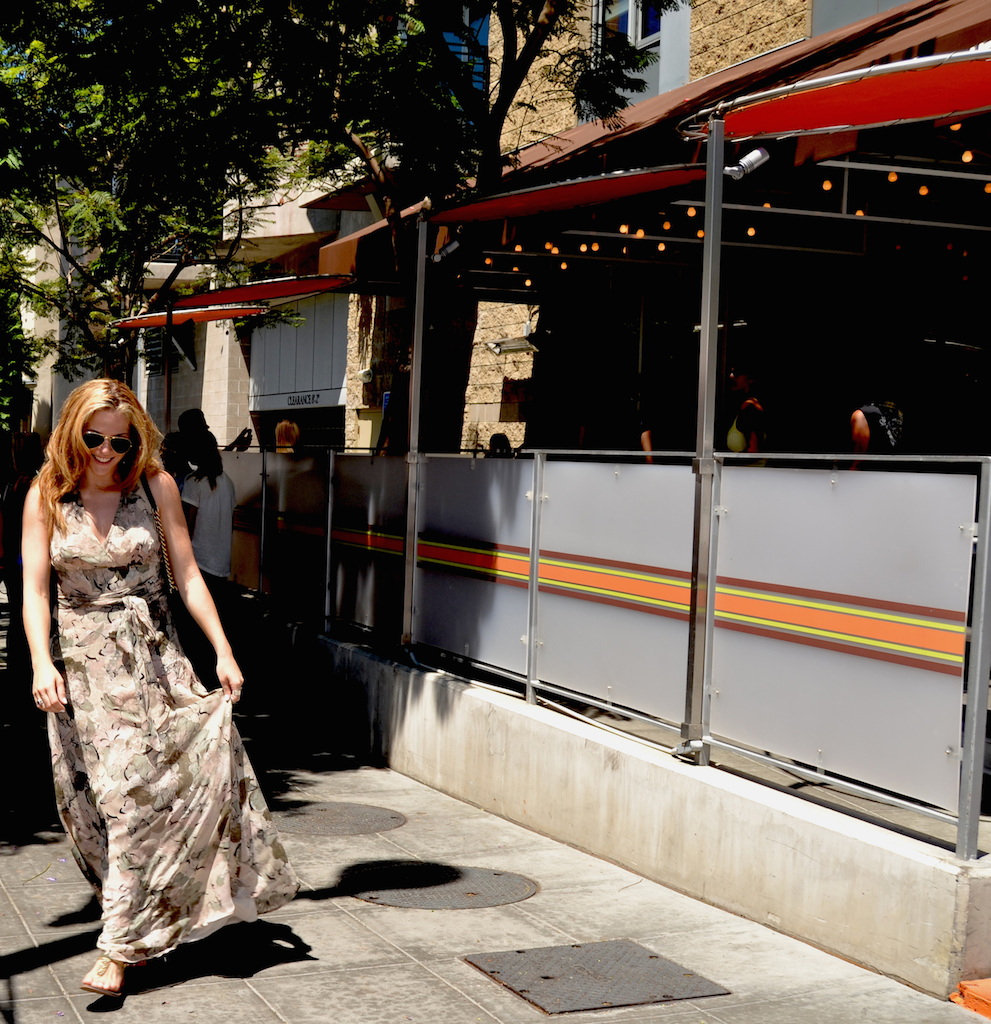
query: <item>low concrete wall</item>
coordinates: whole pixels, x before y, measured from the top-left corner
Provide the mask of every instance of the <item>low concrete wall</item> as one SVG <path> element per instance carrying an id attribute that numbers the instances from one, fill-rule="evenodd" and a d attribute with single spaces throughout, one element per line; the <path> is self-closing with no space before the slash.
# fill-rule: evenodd
<path id="1" fill-rule="evenodd" d="M 943 998 L 962 980 L 991 975 L 991 868 L 983 861 L 965 862 L 938 848 L 709 767 L 696 767 L 644 744 L 442 673 L 416 670 L 382 659 L 360 648 L 325 641 L 339 681 L 366 695 L 371 749 L 392 768 L 437 789 L 705 901 L 804 940 Z"/>

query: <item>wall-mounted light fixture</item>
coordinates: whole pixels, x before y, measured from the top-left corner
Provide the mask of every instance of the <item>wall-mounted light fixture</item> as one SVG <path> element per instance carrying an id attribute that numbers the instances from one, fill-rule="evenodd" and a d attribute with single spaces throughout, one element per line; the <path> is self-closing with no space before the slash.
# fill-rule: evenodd
<path id="1" fill-rule="evenodd" d="M 724 174 L 735 180 L 739 180 L 752 171 L 770 159 L 769 153 L 763 147 L 759 147 L 746 154 L 737 164 L 724 167 Z"/>

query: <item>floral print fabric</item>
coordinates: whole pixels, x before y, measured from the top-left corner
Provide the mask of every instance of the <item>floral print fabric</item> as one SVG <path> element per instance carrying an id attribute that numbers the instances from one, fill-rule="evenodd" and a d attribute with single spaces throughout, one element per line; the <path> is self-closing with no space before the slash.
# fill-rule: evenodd
<path id="1" fill-rule="evenodd" d="M 116 959 L 132 962 L 166 953 L 181 942 L 197 939 L 234 920 L 251 920 L 290 901 L 299 888 L 232 720 L 232 704 L 201 685 L 179 646 L 167 608 L 159 567 L 159 541 L 149 501 L 140 489 L 123 496 L 107 540 L 101 540 L 78 499 L 64 503 L 66 529 L 53 532 L 51 560 L 58 575 L 58 631 L 68 695 L 66 712 L 48 715 L 57 805 L 80 867 L 101 894 L 104 921 L 98 947 Z"/>

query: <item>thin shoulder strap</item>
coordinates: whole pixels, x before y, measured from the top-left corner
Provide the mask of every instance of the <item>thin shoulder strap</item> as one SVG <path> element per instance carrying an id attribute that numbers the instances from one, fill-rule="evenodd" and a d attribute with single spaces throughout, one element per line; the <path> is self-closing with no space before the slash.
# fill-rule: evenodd
<path id="1" fill-rule="evenodd" d="M 158 512 L 159 508 L 155 503 L 155 495 L 152 494 L 152 487 L 149 486 L 147 477 L 142 472 L 141 477 L 141 486 L 144 487 L 144 492 L 148 497 L 148 503 L 152 508 L 152 512 Z"/>

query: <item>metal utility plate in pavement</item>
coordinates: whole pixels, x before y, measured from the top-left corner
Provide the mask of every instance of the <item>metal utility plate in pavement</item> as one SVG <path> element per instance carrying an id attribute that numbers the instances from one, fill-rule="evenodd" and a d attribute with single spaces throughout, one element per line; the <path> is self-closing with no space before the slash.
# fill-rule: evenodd
<path id="1" fill-rule="evenodd" d="M 349 881 L 349 893 L 357 898 L 382 906 L 438 910 L 501 906 L 525 900 L 539 891 L 536 883 L 520 875 L 483 868 L 454 866 L 411 861 L 361 865 Z M 371 884 L 364 884 L 363 874 Z"/>
<path id="2" fill-rule="evenodd" d="M 728 990 L 632 941 L 614 940 L 601 942 L 470 955 L 465 960 L 547 1013 L 560 1013 L 638 1005 L 729 994 Z"/>
<path id="3" fill-rule="evenodd" d="M 372 805 L 341 802 L 315 802 L 290 810 L 273 812 L 273 817 L 280 831 L 290 833 L 328 835 L 354 835 L 378 833 L 394 829 L 406 823 L 406 819 L 401 813 Z"/>

